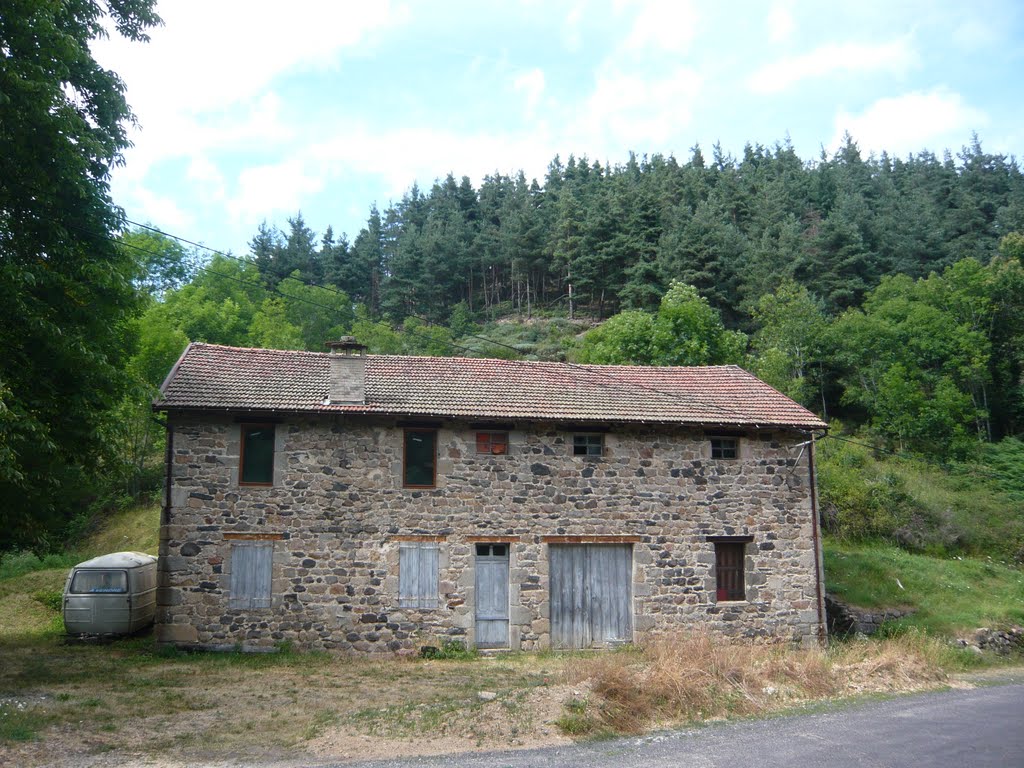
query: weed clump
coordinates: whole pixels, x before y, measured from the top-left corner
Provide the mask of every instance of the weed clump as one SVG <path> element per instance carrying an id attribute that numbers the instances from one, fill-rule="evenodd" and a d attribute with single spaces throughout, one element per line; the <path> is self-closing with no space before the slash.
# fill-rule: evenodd
<path id="1" fill-rule="evenodd" d="M 426 659 L 454 660 L 461 661 L 473 660 L 479 656 L 475 647 L 468 647 L 465 642 L 457 640 L 446 640 L 437 645 L 428 645 L 420 647 L 420 657 Z"/>

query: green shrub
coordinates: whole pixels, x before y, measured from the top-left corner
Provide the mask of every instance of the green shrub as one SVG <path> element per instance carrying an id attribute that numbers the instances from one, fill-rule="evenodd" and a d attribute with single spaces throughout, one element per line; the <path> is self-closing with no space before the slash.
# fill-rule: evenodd
<path id="1" fill-rule="evenodd" d="M 34 593 L 32 597 L 36 601 L 57 612 L 61 612 L 63 607 L 63 593 L 59 590 L 41 590 Z"/>
<path id="2" fill-rule="evenodd" d="M 991 476 L 994 485 L 1015 501 L 1024 503 L 1024 441 L 1010 437 L 996 443 L 986 445 L 982 453 L 981 463 L 983 467 Z"/>
<path id="3" fill-rule="evenodd" d="M 479 655 L 475 647 L 469 647 L 462 641 L 458 640 L 446 639 L 441 642 L 439 646 L 429 645 L 421 647 L 420 652 L 421 657 L 429 659 L 456 660 L 472 660 L 477 658 Z"/>
<path id="4" fill-rule="evenodd" d="M 844 541 L 887 541 L 909 551 L 944 557 L 960 555 L 990 556 L 1000 560 L 1024 562 L 1024 519 L 1017 512 L 1021 502 L 1016 499 L 1018 475 L 1024 475 L 1024 443 L 1008 439 L 986 449 L 986 464 L 961 464 L 945 469 L 921 460 L 876 454 L 868 447 L 828 438 L 820 443 L 818 474 L 822 519 L 826 532 Z"/>

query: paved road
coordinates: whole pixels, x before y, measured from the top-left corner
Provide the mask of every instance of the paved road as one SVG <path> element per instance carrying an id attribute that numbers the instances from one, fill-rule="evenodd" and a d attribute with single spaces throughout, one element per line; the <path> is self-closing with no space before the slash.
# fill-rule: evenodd
<path id="1" fill-rule="evenodd" d="M 889 768 L 918 766 L 930 768 L 1024 768 L 1024 683 L 965 690 L 949 691 L 836 708 L 827 712 L 717 725 L 594 744 L 515 752 L 497 752 L 353 764 L 345 764 L 344 768 L 431 768 L 435 767 L 496 768 L 559 767 L 614 768 L 770 768 Z"/>

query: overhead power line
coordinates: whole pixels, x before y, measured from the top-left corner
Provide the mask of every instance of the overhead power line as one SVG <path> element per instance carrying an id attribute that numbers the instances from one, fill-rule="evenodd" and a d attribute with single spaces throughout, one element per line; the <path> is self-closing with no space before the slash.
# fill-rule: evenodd
<path id="1" fill-rule="evenodd" d="M 613 374 L 604 372 L 598 367 L 565 362 L 559 364 L 584 372 L 587 376 L 609 380 L 609 384 L 596 383 L 600 386 L 627 390 L 631 389 L 645 391 L 676 400 L 690 407 L 701 407 L 720 414 L 738 424 L 748 422 L 750 417 L 694 395 L 684 395 L 633 382 L 626 382 Z M 243 279 L 217 271 L 206 266 L 198 265 L 198 269 L 217 276 L 243 284 L 261 288 L 290 300 L 302 302 L 335 314 L 339 312 L 337 308 L 281 291 L 278 286 L 269 289 L 262 283 Z M 178 241 L 186 243 L 239 262 L 249 264 L 254 262 L 173 234 L 155 227 L 126 219 L 127 223 Z M 441 339 L 404 328 L 402 332 L 472 355 L 477 351 L 448 339 Z M 520 355 L 524 352 L 517 347 L 474 334 L 465 335 L 513 351 Z M 157 252 L 105 235 L 100 235 L 112 241 L 150 255 L 158 256 Z M 305 281 L 298 281 L 305 285 L 324 290 L 349 299 L 346 293 L 332 287 Z M 410 316 L 432 325 L 429 320 L 414 314 Z M 508 362 L 524 364 L 530 361 L 512 360 Z"/>

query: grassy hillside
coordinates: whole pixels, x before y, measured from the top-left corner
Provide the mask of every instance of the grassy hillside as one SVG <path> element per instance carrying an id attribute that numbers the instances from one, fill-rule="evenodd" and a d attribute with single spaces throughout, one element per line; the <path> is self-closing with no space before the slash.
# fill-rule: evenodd
<path id="1" fill-rule="evenodd" d="M 957 635 L 978 627 L 1001 627 L 1024 624 L 1024 572 L 1020 568 L 985 560 L 966 557 L 940 558 L 911 553 L 889 544 L 852 544 L 828 539 L 825 544 L 826 583 L 828 590 L 851 604 L 867 608 L 901 607 L 913 610 L 914 614 L 899 621 L 900 625 L 917 627 L 932 634 Z"/>

